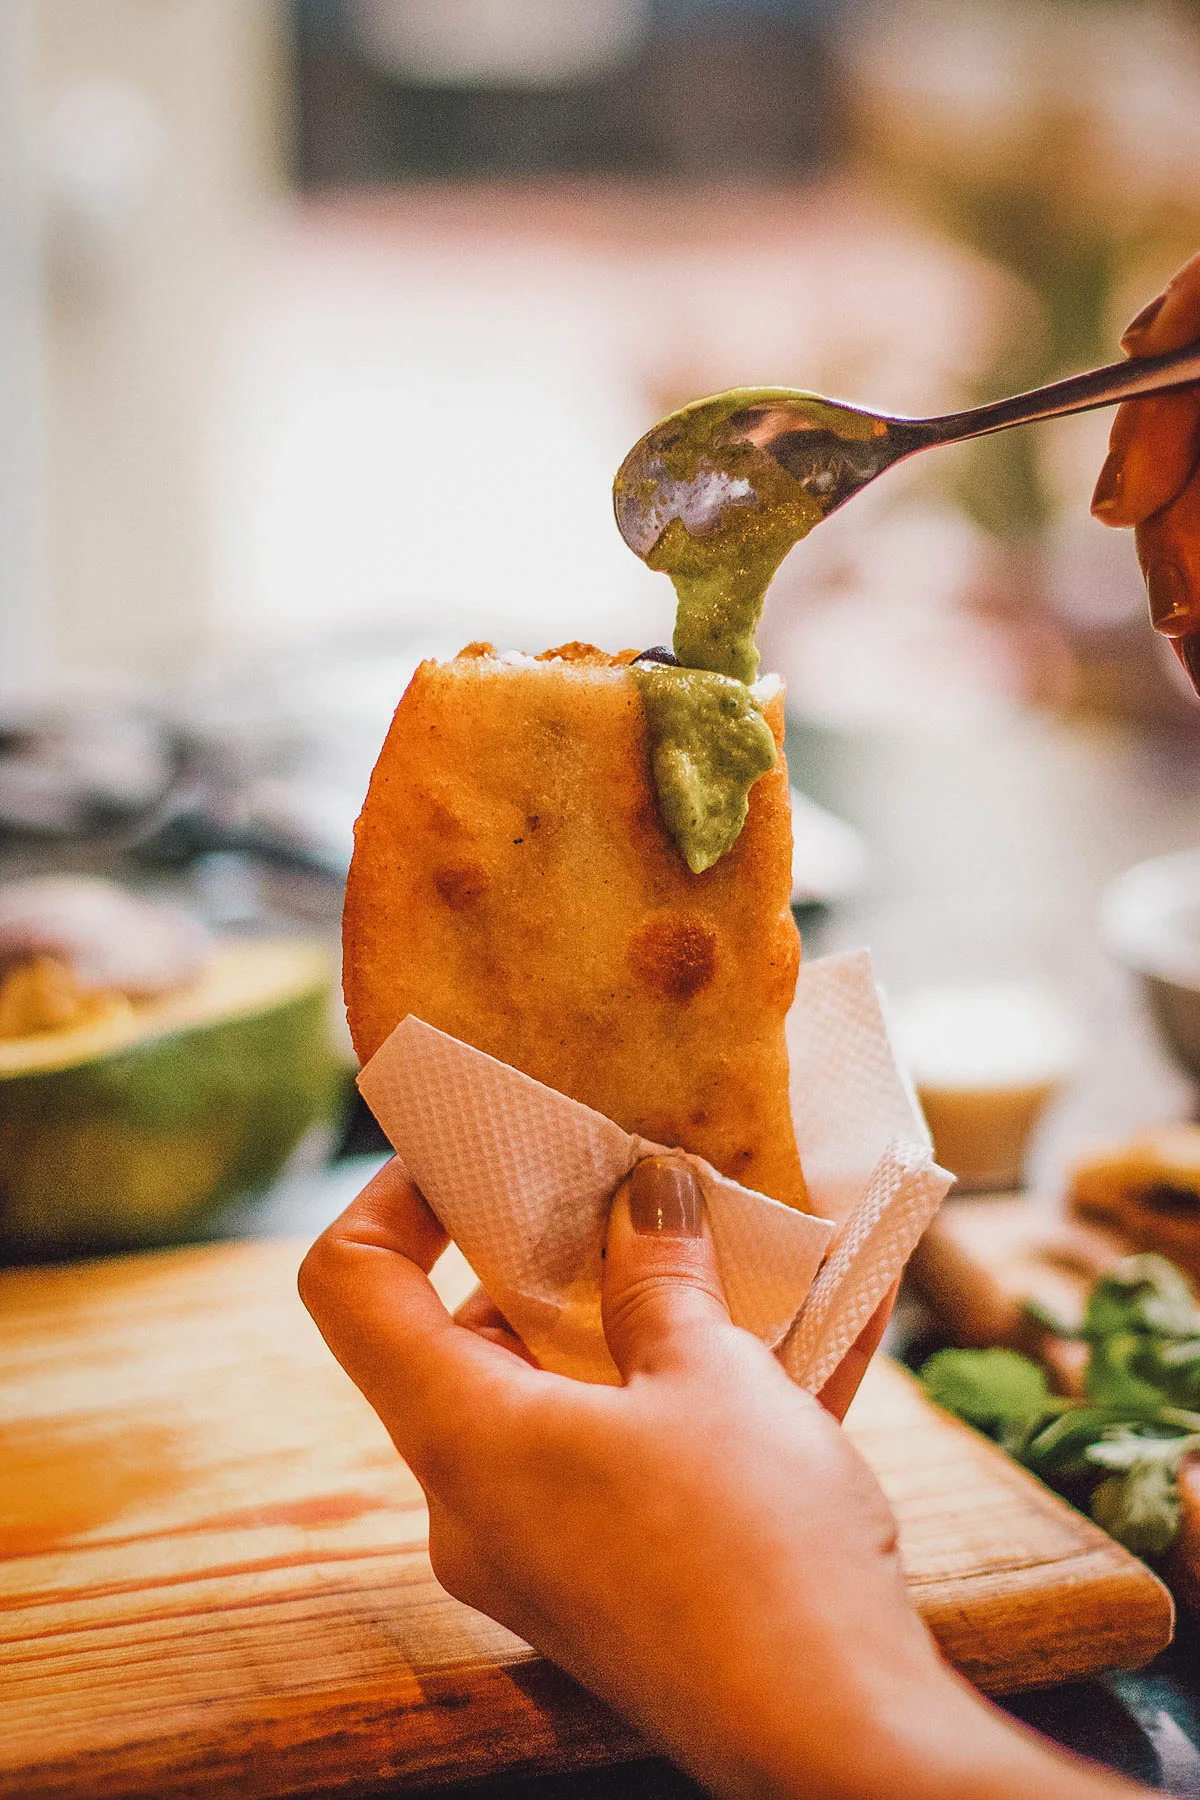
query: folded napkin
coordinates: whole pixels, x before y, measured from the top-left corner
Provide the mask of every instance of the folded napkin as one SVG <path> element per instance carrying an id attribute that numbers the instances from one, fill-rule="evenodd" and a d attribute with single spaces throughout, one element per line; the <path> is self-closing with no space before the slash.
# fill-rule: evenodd
<path id="1" fill-rule="evenodd" d="M 928 1131 L 891 1051 L 868 955 L 859 952 L 802 965 L 789 1032 L 793 1105 L 810 1202 L 823 1216 L 805 1215 L 740 1186 L 694 1155 L 687 1157 L 702 1182 L 716 1256 L 732 1318 L 777 1351 L 791 1376 L 810 1391 L 818 1391 L 896 1278 L 953 1178 L 934 1164 Z M 600 1316 L 601 1251 L 612 1191 L 641 1158 L 669 1148 L 627 1133 L 609 1119 L 411 1016 L 399 1024 L 358 1076 L 360 1089 L 415 1182 L 497 1306 L 543 1367 L 586 1380 L 619 1380 L 604 1342 Z"/>

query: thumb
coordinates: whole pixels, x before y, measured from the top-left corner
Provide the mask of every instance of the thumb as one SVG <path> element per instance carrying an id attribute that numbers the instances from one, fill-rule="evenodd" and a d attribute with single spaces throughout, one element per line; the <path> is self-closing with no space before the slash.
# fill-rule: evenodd
<path id="1" fill-rule="evenodd" d="M 695 1357 L 704 1339 L 731 1325 L 705 1217 L 702 1189 L 692 1166 L 680 1156 L 657 1155 L 641 1160 L 617 1190 L 611 1211 L 606 1246 L 602 1299 L 604 1331 L 609 1348 L 623 1379 L 680 1365 Z"/>

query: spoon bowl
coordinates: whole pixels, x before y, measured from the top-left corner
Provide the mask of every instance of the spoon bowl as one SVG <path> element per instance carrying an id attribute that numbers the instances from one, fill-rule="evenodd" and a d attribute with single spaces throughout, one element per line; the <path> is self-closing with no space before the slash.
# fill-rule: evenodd
<path id="1" fill-rule="evenodd" d="M 619 528 L 628 546 L 647 561 L 674 519 L 692 538 L 710 537 L 728 525 L 746 524 L 745 511 L 760 511 L 766 498 L 774 511 L 790 507 L 808 530 L 892 464 L 925 444 L 930 427 L 924 422 L 875 415 L 798 389 L 737 389 L 695 402 L 663 419 L 640 439 L 623 461 L 614 483 L 614 505 Z"/>
<path id="2" fill-rule="evenodd" d="M 1162 355 L 1118 363 L 998 402 L 935 418 L 912 419 L 871 412 L 801 390 L 784 388 L 736 389 L 693 403 L 663 419 L 640 439 L 624 460 L 614 482 L 614 505 L 619 529 L 630 548 L 650 565 L 674 573 L 687 549 L 681 540 L 732 540 L 727 546 L 713 541 L 712 552 L 724 558 L 750 530 L 754 512 L 753 535 L 787 547 L 894 463 L 922 449 L 965 440 L 1030 422 L 1088 410 L 1200 380 L 1199 344 Z"/>

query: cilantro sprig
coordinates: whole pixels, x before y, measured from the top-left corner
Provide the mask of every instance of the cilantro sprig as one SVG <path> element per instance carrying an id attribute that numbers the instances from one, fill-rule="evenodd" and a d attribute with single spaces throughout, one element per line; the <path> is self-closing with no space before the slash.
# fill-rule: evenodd
<path id="1" fill-rule="evenodd" d="M 1200 1447 L 1200 1310 L 1188 1281 L 1172 1263 L 1156 1255 L 1129 1257 L 1093 1285 L 1079 1326 L 1070 1327 L 1030 1307 L 1041 1328 L 1088 1343 L 1083 1399 L 1068 1399 L 1051 1392 L 1043 1369 L 1010 1349 L 938 1351 L 926 1361 L 919 1374 L 933 1401 L 983 1431 L 1050 1486 L 1087 1509 L 1105 1530 L 1135 1553 L 1154 1558 L 1167 1552 L 1181 1518 L 1177 1474 L 1184 1454 Z"/>

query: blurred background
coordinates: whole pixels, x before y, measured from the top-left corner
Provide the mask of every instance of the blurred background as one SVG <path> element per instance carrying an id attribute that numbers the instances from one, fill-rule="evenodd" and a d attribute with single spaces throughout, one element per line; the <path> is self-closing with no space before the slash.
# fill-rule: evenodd
<path id="1" fill-rule="evenodd" d="M 417 659 L 481 637 L 529 650 L 580 637 L 614 648 L 669 640 L 672 594 L 621 545 L 610 516 L 610 477 L 634 438 L 671 406 L 739 382 L 792 384 L 894 412 L 943 412 L 1115 358 L 1121 327 L 1200 241 L 1200 6 L 1180 0 L 454 0 L 5 0 L 0 12 L 0 876 L 83 870 L 185 898 L 218 932 L 300 928 L 333 942 L 354 817 L 389 716 Z M 920 458 L 873 487 L 790 556 L 769 597 L 763 659 L 789 679 L 791 776 L 802 794 L 796 887 L 811 950 L 869 942 L 901 1012 L 932 986 L 1004 988 L 1058 1010 L 1074 1080 L 1037 1140 L 1035 1174 L 1052 1181 L 1066 1144 L 1188 1108 L 1191 1088 L 1166 1058 L 1096 924 L 1100 893 L 1127 864 L 1196 842 L 1200 720 L 1168 649 L 1150 630 L 1131 540 L 1088 518 L 1111 417 L 1098 413 Z"/>

